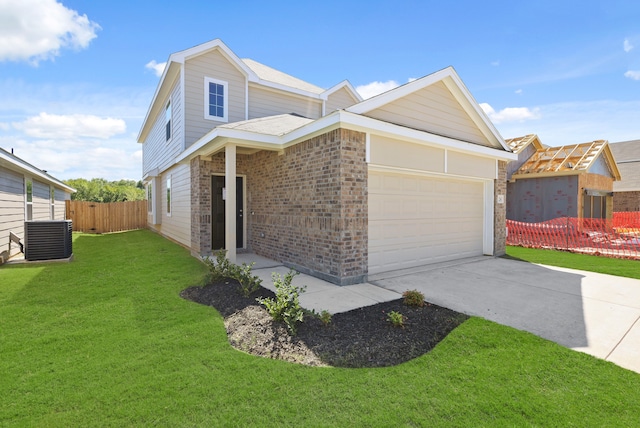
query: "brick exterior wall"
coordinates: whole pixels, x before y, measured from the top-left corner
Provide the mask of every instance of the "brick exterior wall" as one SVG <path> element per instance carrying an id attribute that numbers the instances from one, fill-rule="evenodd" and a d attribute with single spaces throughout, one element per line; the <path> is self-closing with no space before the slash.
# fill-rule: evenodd
<path id="1" fill-rule="evenodd" d="M 342 129 L 338 129 L 286 148 L 283 153 L 263 151 L 250 155 L 237 155 L 237 174 L 246 176 L 246 197 L 247 248 L 257 254 L 283 262 L 299 270 L 341 285 L 357 283 L 366 280 L 368 265 L 368 222 L 367 167 L 365 160 L 365 133 Z M 211 254 L 211 174 L 224 174 L 224 152 L 209 160 L 198 158 L 191 161 L 192 183 L 192 250 L 201 255 Z"/>
<path id="2" fill-rule="evenodd" d="M 501 256 L 505 254 L 506 250 L 506 214 L 507 180 L 507 168 L 508 162 L 504 161 L 498 161 L 498 177 L 494 183 L 494 256 Z M 502 195 L 504 199 L 504 203 L 498 203 L 498 195 Z"/>
<path id="3" fill-rule="evenodd" d="M 613 198 L 613 212 L 635 212 L 640 211 L 640 191 L 627 191 L 623 192 L 615 192 Z"/>

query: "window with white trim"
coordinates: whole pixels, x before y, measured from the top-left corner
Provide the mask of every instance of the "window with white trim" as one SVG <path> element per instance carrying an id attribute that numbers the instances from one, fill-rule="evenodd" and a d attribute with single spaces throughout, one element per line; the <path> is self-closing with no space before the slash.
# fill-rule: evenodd
<path id="1" fill-rule="evenodd" d="M 224 122 L 228 122 L 228 83 L 226 82 L 211 78 L 205 77 L 204 98 L 204 106 L 205 110 L 204 115 L 205 119 L 214 120 Z"/>
<path id="2" fill-rule="evenodd" d="M 55 188 L 52 186 L 50 186 L 50 198 L 51 210 L 50 208 L 51 214 L 51 220 L 55 220 Z"/>
<path id="3" fill-rule="evenodd" d="M 27 178 L 25 181 L 25 191 L 26 199 L 25 197 L 26 207 L 26 220 L 31 221 L 33 218 L 33 182 L 31 178 Z"/>
<path id="4" fill-rule="evenodd" d="M 171 216 L 172 209 L 171 202 L 171 176 L 170 174 L 167 178 L 166 184 L 167 192 L 167 216 Z"/>
<path id="5" fill-rule="evenodd" d="M 153 191 L 152 184 L 150 181 L 147 185 L 147 201 L 148 213 L 152 213 L 153 211 Z"/>
<path id="6" fill-rule="evenodd" d="M 171 102 L 170 99 L 165 108 L 165 119 L 166 137 L 166 141 L 169 141 L 171 137 L 171 129 L 172 113 L 172 109 Z"/>

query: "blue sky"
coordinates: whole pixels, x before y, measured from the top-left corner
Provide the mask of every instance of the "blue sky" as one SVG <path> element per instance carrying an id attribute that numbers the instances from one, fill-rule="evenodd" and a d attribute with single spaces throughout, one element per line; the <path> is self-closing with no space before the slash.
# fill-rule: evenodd
<path id="1" fill-rule="evenodd" d="M 62 179 L 73 178 L 141 179 L 141 147 L 135 140 L 159 79 L 152 65 L 164 63 L 170 54 L 220 37 L 239 57 L 252 59 L 327 89 L 347 78 L 365 97 L 452 65 L 505 139 L 537 132 L 543 143 L 554 146 L 604 139 L 614 142 L 640 138 L 640 1 L 469 1 L 447 2 L 421 1 L 325 1 L 321 2 L 275 1 L 187 2 L 161 1 L 0 0 L 0 146 Z"/>

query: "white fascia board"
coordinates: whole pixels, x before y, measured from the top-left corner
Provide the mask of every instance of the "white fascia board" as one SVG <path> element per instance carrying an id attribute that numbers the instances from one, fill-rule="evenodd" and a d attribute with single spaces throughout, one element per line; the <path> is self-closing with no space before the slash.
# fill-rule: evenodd
<path id="1" fill-rule="evenodd" d="M 454 139 L 423 131 L 397 125 L 364 116 L 343 111 L 337 111 L 340 117 L 339 123 L 354 127 L 363 132 L 368 132 L 396 139 L 401 139 L 419 144 L 427 145 L 481 156 L 496 159 L 507 161 L 516 160 L 518 156 L 509 151 L 504 151 L 500 149 L 479 145 Z M 333 114 L 326 117 L 329 118 L 333 116 Z"/>
<path id="2" fill-rule="evenodd" d="M 223 145 L 230 141 L 242 146 L 255 148 L 275 150 L 281 150 L 282 137 L 232 129 L 219 128 L 215 128 L 203 136 L 175 159 L 175 163 L 181 163 L 194 157 L 211 151 L 212 147 L 215 149 L 219 144 Z"/>
<path id="3" fill-rule="evenodd" d="M 362 114 L 380 107 L 433 84 L 450 76 L 455 72 L 451 66 L 444 69 L 410 82 L 381 94 L 368 99 L 346 109 L 348 111 L 353 113 Z"/>
<path id="4" fill-rule="evenodd" d="M 328 89 L 320 95 L 323 100 L 327 100 L 330 95 L 338 91 L 343 88 L 346 88 L 351 94 L 357 103 L 364 101 L 359 94 L 348 80 L 344 80 L 339 83 Z"/>
<path id="5" fill-rule="evenodd" d="M 0 162 L 0 167 L 5 162 L 7 163 L 6 167 L 11 170 L 27 175 L 33 178 L 39 178 L 49 184 L 63 189 L 71 193 L 75 193 L 76 189 L 72 188 L 61 181 L 51 176 L 43 171 L 16 157 L 5 154 L 4 151 L 0 151 L 0 161 L 4 161 L 4 162 Z"/>

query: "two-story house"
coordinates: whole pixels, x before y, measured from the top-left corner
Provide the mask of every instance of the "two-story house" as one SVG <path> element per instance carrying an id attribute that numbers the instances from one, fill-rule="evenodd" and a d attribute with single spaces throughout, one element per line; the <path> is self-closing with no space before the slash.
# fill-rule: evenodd
<path id="1" fill-rule="evenodd" d="M 143 145 L 143 174 L 149 197 L 149 224 L 152 229 L 192 250 L 193 255 L 204 256 L 223 247 L 232 261 L 238 251 L 251 251 L 313 275 L 342 285 L 362 282 L 371 274 L 470 256 L 504 254 L 506 164 L 516 158 L 452 68 L 450 67 L 364 101 L 346 80 L 326 90 L 249 59 L 241 59 L 219 39 L 170 55 L 137 140 Z"/>

